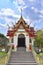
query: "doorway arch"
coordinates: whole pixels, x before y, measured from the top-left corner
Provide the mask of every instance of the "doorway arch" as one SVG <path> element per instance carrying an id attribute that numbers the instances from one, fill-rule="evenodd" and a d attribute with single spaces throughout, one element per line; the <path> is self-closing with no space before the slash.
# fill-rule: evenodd
<path id="1" fill-rule="evenodd" d="M 25 47 L 26 46 L 25 43 L 25 35 L 23 34 L 19 34 L 18 37 L 18 47 Z"/>

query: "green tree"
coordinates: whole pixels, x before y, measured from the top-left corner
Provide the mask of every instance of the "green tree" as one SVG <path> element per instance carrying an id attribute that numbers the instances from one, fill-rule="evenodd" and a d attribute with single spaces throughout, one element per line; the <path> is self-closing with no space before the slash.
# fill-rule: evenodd
<path id="1" fill-rule="evenodd" d="M 6 39 L 6 36 L 3 36 L 5 35 L 0 33 L 0 46 L 6 46 L 9 41 L 7 37 Z"/>
<path id="2" fill-rule="evenodd" d="M 35 38 L 34 46 L 39 48 L 43 48 L 43 31 L 39 30 L 36 32 L 37 36 Z"/>

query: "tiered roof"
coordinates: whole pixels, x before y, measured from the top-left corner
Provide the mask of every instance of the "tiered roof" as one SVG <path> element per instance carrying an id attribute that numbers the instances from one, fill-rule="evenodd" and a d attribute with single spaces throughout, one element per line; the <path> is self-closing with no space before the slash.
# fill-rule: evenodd
<path id="1" fill-rule="evenodd" d="M 13 37 L 15 33 L 16 33 L 19 28 L 20 25 L 22 24 L 22 25 L 27 33 L 28 33 L 30 37 L 35 37 L 36 35 L 36 33 L 33 27 L 31 27 L 28 25 L 27 24 L 24 20 L 22 16 L 21 16 L 17 23 L 16 22 L 16 26 L 15 24 L 11 30 L 9 29 L 7 33 L 7 36 L 12 37 Z"/>

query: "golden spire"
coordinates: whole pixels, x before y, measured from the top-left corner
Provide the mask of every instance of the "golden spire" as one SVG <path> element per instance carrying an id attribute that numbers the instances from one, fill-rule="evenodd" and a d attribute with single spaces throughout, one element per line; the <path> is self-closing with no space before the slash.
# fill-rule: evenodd
<path id="1" fill-rule="evenodd" d="M 22 7 L 21 10 L 21 16 L 19 21 L 24 21 L 23 17 L 22 16 Z"/>

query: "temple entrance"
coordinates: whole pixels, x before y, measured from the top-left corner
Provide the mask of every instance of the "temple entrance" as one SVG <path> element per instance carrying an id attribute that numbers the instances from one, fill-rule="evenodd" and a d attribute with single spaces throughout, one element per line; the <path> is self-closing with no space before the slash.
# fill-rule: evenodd
<path id="1" fill-rule="evenodd" d="M 25 47 L 25 35 L 24 34 L 20 34 L 18 37 L 18 47 Z"/>

